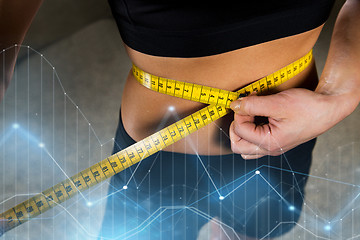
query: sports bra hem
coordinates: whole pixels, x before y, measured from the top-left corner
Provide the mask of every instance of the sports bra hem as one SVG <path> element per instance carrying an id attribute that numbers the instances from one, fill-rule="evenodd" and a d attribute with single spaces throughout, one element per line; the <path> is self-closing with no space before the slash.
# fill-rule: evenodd
<path id="1" fill-rule="evenodd" d="M 133 21 L 129 22 L 123 19 L 115 17 L 124 43 L 134 50 L 153 56 L 186 58 L 193 57 L 202 57 L 219 54 L 243 48 L 309 31 L 318 27 L 325 23 L 329 16 L 330 10 L 324 12 L 324 8 L 329 8 L 329 6 L 324 2 L 312 7 L 308 6 L 304 6 L 293 11 L 278 13 L 274 13 L 245 20 L 234 24 L 207 28 L 200 29 L 178 30 L 169 30 L 159 29 L 142 26 Z"/>

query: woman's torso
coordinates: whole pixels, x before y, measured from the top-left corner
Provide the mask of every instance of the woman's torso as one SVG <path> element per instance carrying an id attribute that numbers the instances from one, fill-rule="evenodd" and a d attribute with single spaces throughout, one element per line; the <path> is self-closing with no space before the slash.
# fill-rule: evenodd
<path id="1" fill-rule="evenodd" d="M 305 55 L 314 46 L 323 26 L 321 26 L 309 31 L 295 35 L 224 53 L 205 57 L 185 58 L 161 57 L 145 54 L 126 46 L 125 47 L 132 62 L 143 70 L 155 75 L 177 80 L 205 85 L 232 91 L 247 85 L 252 82 L 276 71 Z M 134 140 L 138 141 L 148 136 L 166 126 L 198 110 L 207 105 L 177 98 L 152 91 L 139 84 L 130 72 L 123 92 L 121 113 L 125 129 Z M 221 155 L 231 153 L 230 145 L 228 137 L 228 130 L 233 114 L 218 120 L 164 149 L 166 151 L 170 151 L 186 153 L 198 153 L 204 155 Z M 279 87 L 277 91 L 295 87 L 302 87 L 314 90 L 318 79 L 314 62 L 304 71 Z"/>

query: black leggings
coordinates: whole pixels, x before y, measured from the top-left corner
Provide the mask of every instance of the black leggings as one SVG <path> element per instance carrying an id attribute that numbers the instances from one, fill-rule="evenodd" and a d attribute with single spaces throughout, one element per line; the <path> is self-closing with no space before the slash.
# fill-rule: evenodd
<path id="1" fill-rule="evenodd" d="M 289 231 L 299 219 L 304 199 L 304 190 L 311 163 L 312 150 L 315 144 L 315 139 L 297 147 L 278 157 L 266 156 L 256 160 L 244 160 L 237 154 L 214 156 L 193 155 L 161 151 L 116 175 L 111 179 L 104 220 L 99 239 L 165 239 L 196 239 L 199 229 L 212 218 L 216 217 L 240 234 L 260 238 L 265 236 L 272 237 L 281 235 Z M 126 133 L 120 118 L 115 140 L 114 153 L 123 149 L 136 142 Z M 127 185 L 127 189 L 123 189 L 123 185 Z"/>

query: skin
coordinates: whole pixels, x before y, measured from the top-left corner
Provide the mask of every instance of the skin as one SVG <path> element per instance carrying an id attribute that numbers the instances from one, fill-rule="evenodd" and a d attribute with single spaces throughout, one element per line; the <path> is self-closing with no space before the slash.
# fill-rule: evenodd
<path id="1" fill-rule="evenodd" d="M 232 106 L 235 112 L 235 117 L 230 128 L 230 134 L 232 150 L 247 159 L 254 159 L 266 155 L 279 155 L 300 144 L 318 136 L 328 130 L 354 111 L 360 100 L 360 30 L 360 0 L 348 0 L 343 7 L 339 14 L 335 25 L 328 56 L 325 67 L 315 91 L 310 91 L 303 89 L 291 89 L 269 96 L 252 96 L 235 101 Z M 270 123 L 260 126 L 254 124 L 254 116 L 267 116 Z"/>
<path id="2" fill-rule="evenodd" d="M 42 0 L 31 0 L 27 1 L 19 0 L 9 0 L 11 1 L 0 0 L 0 50 L 4 49 L 17 43 L 21 44 L 30 25 L 38 9 L 41 4 Z M 6 89 L 10 83 L 17 55 L 19 48 L 14 54 L 5 54 L 7 55 L 0 54 L 0 66 L 6 66 L 4 67 L 0 67 L 0 103 L 4 96 Z M 4 229 L 3 224 L 5 222 L 0 220 L 0 237 L 2 234 L 2 229 Z"/>
<path id="3" fill-rule="evenodd" d="M 169 147 L 165 151 L 214 155 L 226 154 L 234 152 L 241 154 L 247 158 L 256 158 L 267 154 L 277 155 L 323 133 L 352 112 L 360 100 L 356 91 L 359 80 L 354 78 L 359 74 L 355 66 L 359 59 L 357 39 L 358 10 L 359 0 L 348 0 L 339 16 L 325 69 L 315 93 L 304 89 L 315 89 L 318 81 L 314 63 L 303 72 L 278 88 L 276 92 L 281 92 L 271 96 L 270 101 L 260 100 L 264 98 L 269 100 L 270 96 L 265 97 L 252 96 L 235 102 L 233 106 L 236 114 L 219 120 Z M 125 46 L 131 61 L 144 70 L 153 74 L 178 80 L 202 84 L 233 91 L 275 71 L 301 57 L 314 46 L 322 26 L 308 32 L 217 55 L 197 58 L 179 58 L 157 57 L 141 53 Z M 170 115 L 165 121 L 162 127 L 188 115 L 205 105 L 160 94 L 147 89 L 137 83 L 130 73 L 124 89 L 122 104 L 122 116 L 125 128 L 129 135 L 137 141 L 159 130 L 159 123 L 164 121 L 163 116 Z M 0 7 L 0 28 L 0 48 L 11 46 L 16 42 L 21 43 L 32 20 L 42 1 L 38 0 L 30 0 L 25 2 L 18 0 L 10 1 L 0 0 Z M 5 56 L 5 69 L 0 69 L 0 100 L 10 82 L 16 54 Z M 269 117 L 269 124 L 258 127 L 253 122 L 254 114 Z M 298 117 L 302 112 L 301 106 L 314 113 L 302 118 Z M 284 115 L 278 115 L 276 107 L 282 105 Z M 169 106 L 173 106 L 176 114 L 168 112 Z M 320 98 L 323 105 L 316 104 Z M 294 136 L 294 129 L 299 129 Z M 315 119 L 318 124 L 312 124 Z M 0 58 L 1 65 L 4 58 Z M 279 119 L 288 119 L 280 122 Z M 347 70 L 352 66 L 352 71 Z M 302 130 L 296 126 L 302 126 Z"/>
<path id="4" fill-rule="evenodd" d="M 0 0 L 0 51 L 14 45 L 16 43 L 21 44 L 30 25 L 36 13 L 42 2 L 42 0 L 30 0 L 26 1 L 18 0 L 14 0 L 8 1 L 4 0 Z M 18 49 L 17 48 L 15 54 L 0 54 L 0 66 L 2 66 L 5 61 L 5 68 L 1 67 L 0 70 L 0 101 L 1 101 L 10 82 L 12 76 L 16 58 L 17 58 Z"/>
<path id="5" fill-rule="evenodd" d="M 360 30 L 360 0 L 348 0 L 341 11 L 336 23 L 329 53 L 323 73 L 318 81 L 314 62 L 303 72 L 278 88 L 270 96 L 250 96 L 234 102 L 232 106 L 235 113 L 215 122 L 167 148 L 166 151 L 212 155 L 226 154 L 234 152 L 240 154 L 247 159 L 252 159 L 267 155 L 278 155 L 325 132 L 350 114 L 360 102 Z M 125 46 L 131 61 L 144 70 L 156 75 L 233 91 L 275 71 L 305 55 L 314 45 L 320 33 L 322 26 L 304 33 L 217 55 L 198 58 L 173 58 L 157 57 L 141 53 Z M 136 82 L 133 76 L 129 73 L 123 95 L 121 113 L 126 131 L 137 141 L 157 131 L 164 116 L 169 115 L 163 124 L 165 126 L 203 107 L 204 105 L 150 91 Z M 0 0 L 0 48 L 3 49 L 16 43 L 21 44 L 28 28 L 42 0 L 14 0 L 8 1 Z M 16 55 L 5 55 L 5 69 L 0 69 L 0 101 L 3 96 L 11 78 Z M 254 116 L 267 116 L 270 123 L 258 126 L 254 123 Z M 167 114 L 170 106 L 174 106 L 176 114 Z M 3 57 L 0 61 L 2 67 Z"/>
<path id="6" fill-rule="evenodd" d="M 129 57 L 140 68 L 155 75 L 177 80 L 205 85 L 233 91 L 249 84 L 254 81 L 272 73 L 305 55 L 314 45 L 320 33 L 322 26 L 310 31 L 293 36 L 217 55 L 195 58 L 182 58 L 156 57 L 138 52 L 126 46 Z M 150 90 L 139 84 L 129 72 L 122 99 L 121 113 L 125 129 L 132 138 L 138 141 L 168 125 L 192 113 L 206 105 L 158 93 Z M 203 128 L 165 149 L 167 151 L 186 153 L 198 153 L 204 155 L 218 155 L 232 153 L 229 137 L 229 127 L 234 118 L 232 113 L 227 116 Z M 318 81 L 314 61 L 305 71 L 277 88 L 274 92 L 279 92 L 289 88 L 302 87 L 309 89 L 315 89 Z M 174 112 L 169 111 L 170 106 L 174 107 Z"/>

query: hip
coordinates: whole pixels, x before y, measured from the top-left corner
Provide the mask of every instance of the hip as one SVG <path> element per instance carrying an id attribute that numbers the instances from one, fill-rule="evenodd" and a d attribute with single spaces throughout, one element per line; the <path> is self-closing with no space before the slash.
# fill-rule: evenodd
<path id="1" fill-rule="evenodd" d="M 250 47 L 212 56 L 197 58 L 178 58 L 158 57 L 146 55 L 126 47 L 131 60 L 139 67 L 145 71 L 158 76 L 233 91 L 245 86 L 252 82 L 276 71 L 303 56 L 313 47 L 321 30 L 320 27 L 305 33 Z M 122 99 L 122 117 L 125 129 L 134 140 L 138 141 L 202 108 L 206 105 L 153 92 L 138 83 L 130 71 L 126 82 Z M 233 118 L 231 113 L 166 148 L 165 151 L 209 155 L 222 155 L 231 153 L 228 130 Z M 273 93 L 295 87 L 311 89 L 316 87 L 318 79 L 314 60 L 305 70 L 277 88 Z"/>

